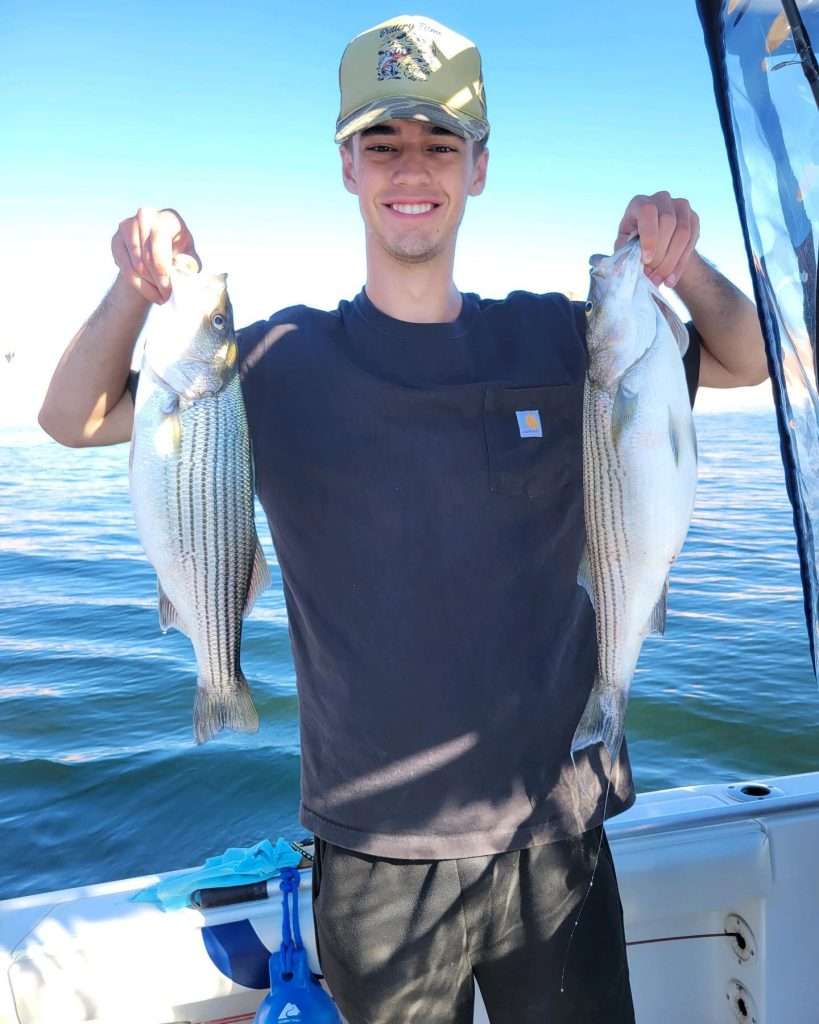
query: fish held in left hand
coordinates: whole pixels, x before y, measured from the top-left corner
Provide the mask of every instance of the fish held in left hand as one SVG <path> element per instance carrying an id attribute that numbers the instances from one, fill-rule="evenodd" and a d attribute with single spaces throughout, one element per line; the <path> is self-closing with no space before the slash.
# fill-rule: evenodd
<path id="1" fill-rule="evenodd" d="M 578 582 L 587 590 L 596 614 L 598 669 L 591 693 L 571 743 L 571 754 L 603 742 L 613 763 L 621 745 L 629 690 L 644 638 L 651 632 L 664 633 L 669 571 L 685 540 L 693 510 L 697 473 L 696 437 L 682 359 L 689 341 L 687 329 L 643 271 L 639 241 L 634 239 L 608 257 L 593 257 L 587 315 L 588 369 L 584 388 L 583 467 L 586 549 L 578 573 Z"/>
<path id="2" fill-rule="evenodd" d="M 157 574 L 160 627 L 177 628 L 189 636 L 195 652 L 198 674 L 192 726 L 197 744 L 204 742 L 221 730 L 257 731 L 260 720 L 240 664 L 242 621 L 259 593 L 270 583 L 270 573 L 255 530 L 251 447 L 241 390 L 232 312 L 225 276 L 200 273 L 192 257 L 176 256 L 170 273 L 172 293 L 168 303 L 152 311 L 136 397 L 130 460 L 130 490 L 139 538 Z"/>

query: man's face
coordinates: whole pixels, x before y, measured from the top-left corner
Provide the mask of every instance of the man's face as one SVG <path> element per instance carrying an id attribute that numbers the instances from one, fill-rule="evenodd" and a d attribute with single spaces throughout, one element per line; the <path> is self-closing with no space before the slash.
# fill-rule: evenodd
<path id="1" fill-rule="evenodd" d="M 341 150 L 344 183 L 349 192 L 357 195 L 369 242 L 400 262 L 423 263 L 453 248 L 468 196 L 479 194 L 484 188 L 488 156 L 487 149 L 475 157 L 472 143 L 440 127 L 414 120 L 395 119 L 358 133 Z"/>

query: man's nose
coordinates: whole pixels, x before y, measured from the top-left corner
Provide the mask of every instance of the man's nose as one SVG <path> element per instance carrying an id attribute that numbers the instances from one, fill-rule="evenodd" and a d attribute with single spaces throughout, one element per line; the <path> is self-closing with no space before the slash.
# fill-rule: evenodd
<path id="1" fill-rule="evenodd" d="M 425 153 L 420 150 L 409 148 L 402 152 L 400 158 L 394 167 L 393 180 L 395 184 L 403 184 L 416 183 L 420 181 L 428 181 L 430 177 L 430 171 L 429 162 Z"/>

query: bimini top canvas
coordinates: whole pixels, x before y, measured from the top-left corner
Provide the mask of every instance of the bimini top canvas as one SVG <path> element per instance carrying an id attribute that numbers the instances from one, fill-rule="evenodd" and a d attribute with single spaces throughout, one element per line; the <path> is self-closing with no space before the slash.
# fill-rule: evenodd
<path id="1" fill-rule="evenodd" d="M 816 318 L 817 306 L 817 247 L 819 243 L 819 71 L 815 54 L 819 36 L 819 0 L 697 0 L 711 63 L 715 89 L 770 367 L 787 487 L 793 507 L 814 671 L 818 674 L 819 630 L 819 413 Z"/>

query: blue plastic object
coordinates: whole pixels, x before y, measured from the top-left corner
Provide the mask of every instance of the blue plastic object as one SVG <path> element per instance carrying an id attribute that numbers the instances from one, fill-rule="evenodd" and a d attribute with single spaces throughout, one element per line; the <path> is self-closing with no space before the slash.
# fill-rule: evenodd
<path id="1" fill-rule="evenodd" d="M 192 893 L 198 889 L 234 886 L 267 880 L 278 875 L 286 867 L 297 865 L 302 855 L 280 836 L 274 845 L 266 839 L 249 848 L 229 848 L 223 854 L 206 859 L 205 864 L 189 872 L 172 874 L 158 883 L 138 892 L 130 898 L 134 901 L 158 903 L 165 911 L 190 906 Z"/>
<path id="2" fill-rule="evenodd" d="M 341 1018 L 334 1004 L 310 970 L 300 932 L 298 907 L 299 873 L 295 868 L 286 867 L 281 870 L 282 879 L 280 885 L 283 895 L 282 943 L 279 951 L 271 954 L 269 961 L 270 993 L 259 1006 L 253 1024 L 341 1024 Z"/>

